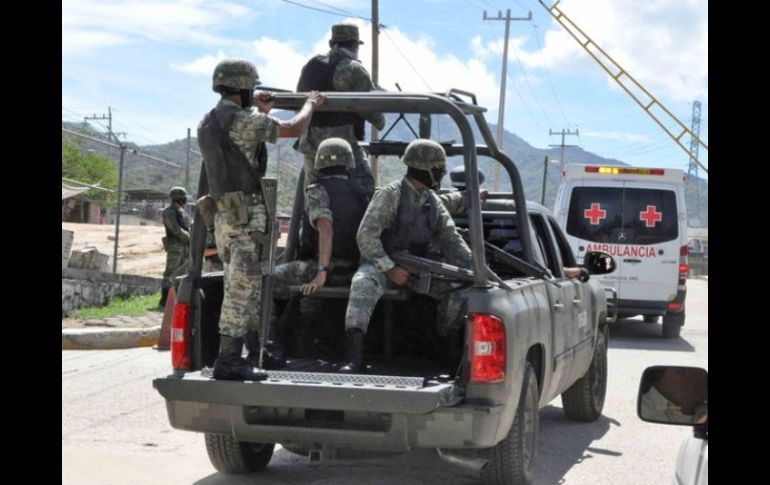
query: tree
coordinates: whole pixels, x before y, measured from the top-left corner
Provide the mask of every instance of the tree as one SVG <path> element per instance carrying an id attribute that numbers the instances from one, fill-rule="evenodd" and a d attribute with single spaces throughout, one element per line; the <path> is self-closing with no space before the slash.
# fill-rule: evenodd
<path id="1" fill-rule="evenodd" d="M 111 159 L 104 155 L 94 152 L 82 153 L 82 147 L 62 139 L 62 177 L 93 185 L 98 185 L 105 188 L 114 189 L 117 185 L 117 171 Z M 116 194 L 92 189 L 83 194 L 88 200 L 98 201 L 108 206 L 116 201 Z"/>

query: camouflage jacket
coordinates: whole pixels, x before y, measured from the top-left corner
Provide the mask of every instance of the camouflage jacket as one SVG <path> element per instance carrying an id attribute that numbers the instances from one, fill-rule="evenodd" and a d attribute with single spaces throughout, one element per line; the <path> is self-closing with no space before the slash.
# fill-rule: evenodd
<path id="1" fill-rule="evenodd" d="M 185 246 L 189 244 L 190 236 L 190 227 L 189 218 L 183 210 L 171 204 L 162 211 L 162 218 L 166 231 L 167 244 Z M 185 223 L 188 227 L 183 227 Z M 183 221 L 180 225 L 180 219 Z"/>
<path id="2" fill-rule="evenodd" d="M 228 135 L 235 145 L 239 147 L 246 156 L 250 163 L 256 165 L 256 155 L 257 145 L 261 142 L 276 143 L 278 137 L 279 121 L 276 119 L 264 113 L 259 112 L 255 107 L 237 110 L 235 117 L 229 130 Z M 218 104 L 218 108 L 220 105 L 241 107 L 240 105 L 228 99 L 222 98 Z"/>
<path id="3" fill-rule="evenodd" d="M 382 233 L 392 225 L 398 213 L 400 197 L 401 179 L 378 189 L 369 205 L 362 221 L 357 235 L 357 239 L 362 261 L 370 263 L 380 272 L 385 272 L 396 265 L 385 251 L 381 238 Z M 441 249 L 443 261 L 463 267 L 469 267 L 471 263 L 471 251 L 465 242 L 456 230 L 452 218 L 439 199 L 437 205 L 439 212 L 439 230 L 431 242 L 431 246 Z M 410 190 L 410 195 L 417 204 L 424 202 L 428 197 L 439 198 L 435 192 L 426 188 L 418 191 L 406 178 L 406 182 Z"/>
<path id="4" fill-rule="evenodd" d="M 376 89 L 367 70 L 349 49 L 335 47 L 328 52 L 330 63 L 337 63 L 332 80 L 335 91 L 342 92 L 346 91 L 359 92 L 368 92 Z M 322 141 L 331 137 L 339 137 L 344 139 L 354 146 L 359 142 L 354 135 L 352 125 L 344 125 L 337 127 L 314 127 L 299 138 L 299 149 L 304 153 L 313 153 Z M 385 118 L 382 113 L 361 113 L 362 117 L 379 129 L 385 128 Z"/>

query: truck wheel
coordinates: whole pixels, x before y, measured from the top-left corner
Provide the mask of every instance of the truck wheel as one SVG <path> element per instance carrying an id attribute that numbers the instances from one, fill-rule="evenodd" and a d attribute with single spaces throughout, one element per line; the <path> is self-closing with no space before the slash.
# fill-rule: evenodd
<path id="1" fill-rule="evenodd" d="M 645 323 L 657 323 L 659 316 L 657 315 L 644 315 L 643 318 Z"/>
<path id="2" fill-rule="evenodd" d="M 488 460 L 488 464 L 481 472 L 482 483 L 492 485 L 528 485 L 532 482 L 539 430 L 539 393 L 537 379 L 533 368 L 527 361 L 525 368 L 522 390 L 515 418 L 508 434 L 503 440 L 493 447 L 481 451 L 480 455 Z"/>
<path id="3" fill-rule="evenodd" d="M 217 434 L 205 433 L 205 440 L 207 451 L 211 462 L 217 471 L 224 473 L 248 473 L 262 471 L 268 464 L 273 454 L 274 444 L 265 444 L 239 441 L 229 436 Z"/>
<path id="4" fill-rule="evenodd" d="M 589 422 L 597 420 L 602 412 L 605 398 L 607 382 L 607 343 L 605 331 L 600 328 L 597 343 L 592 361 L 586 373 L 563 393 L 561 395 L 564 411 L 567 418 L 572 420 Z"/>
<path id="5" fill-rule="evenodd" d="M 662 326 L 662 334 L 664 338 L 676 338 L 680 336 L 682 326 L 684 325 L 685 319 L 685 310 L 679 313 L 668 313 L 663 317 Z"/>

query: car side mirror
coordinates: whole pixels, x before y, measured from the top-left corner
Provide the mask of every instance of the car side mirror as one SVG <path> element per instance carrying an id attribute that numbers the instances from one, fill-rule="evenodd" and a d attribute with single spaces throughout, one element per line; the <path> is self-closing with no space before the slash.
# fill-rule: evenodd
<path id="1" fill-rule="evenodd" d="M 592 251 L 585 254 L 583 266 L 588 270 L 590 274 L 607 274 L 613 272 L 616 268 L 616 262 L 609 254 L 598 251 Z"/>
<path id="2" fill-rule="evenodd" d="M 707 404 L 708 384 L 708 373 L 704 369 L 692 367 L 664 366 L 655 366 L 646 368 L 641 379 L 637 402 L 637 414 L 644 421 L 667 424 L 699 426 L 708 424 Z"/>

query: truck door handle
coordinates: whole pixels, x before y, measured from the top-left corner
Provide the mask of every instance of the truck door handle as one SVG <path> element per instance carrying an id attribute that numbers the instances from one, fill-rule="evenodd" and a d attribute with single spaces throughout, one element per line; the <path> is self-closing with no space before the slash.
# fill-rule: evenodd
<path id="1" fill-rule="evenodd" d="M 554 303 L 553 308 L 554 306 L 554 310 L 558 312 L 563 310 L 564 309 L 564 305 L 560 303 L 556 302 L 558 303 Z"/>
<path id="2" fill-rule="evenodd" d="M 582 300 L 579 298 L 574 298 L 572 301 L 574 306 L 579 306 L 581 304 Z"/>
<path id="3" fill-rule="evenodd" d="M 623 259 L 624 262 L 631 263 L 641 263 L 641 259 L 626 258 L 628 259 Z"/>

